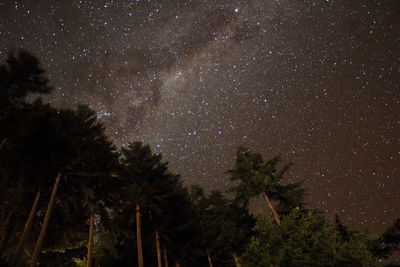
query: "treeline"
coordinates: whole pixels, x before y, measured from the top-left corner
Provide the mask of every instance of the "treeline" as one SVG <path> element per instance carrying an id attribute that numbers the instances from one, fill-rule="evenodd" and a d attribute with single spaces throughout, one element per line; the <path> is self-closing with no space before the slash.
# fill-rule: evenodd
<path id="1" fill-rule="evenodd" d="M 282 183 L 282 179 L 289 166 L 282 164 L 279 156 L 265 162 L 260 154 L 241 148 L 237 150 L 235 166 L 228 172 L 235 186 L 224 192 L 214 191 L 207 195 L 198 185 L 187 188 L 182 185 L 180 176 L 170 172 L 161 156 L 152 152 L 149 146 L 134 141 L 118 150 L 107 137 L 103 125 L 97 121 L 95 112 L 86 106 L 79 106 L 75 109 L 61 109 L 42 102 L 40 96 L 53 92 L 37 59 L 24 51 L 16 55 L 11 54 L 6 63 L 0 67 L 0 265 L 5 266 L 188 266 L 380 266 L 400 245 L 400 219 L 375 240 L 358 231 L 349 231 L 337 217 L 334 223 L 322 213 L 307 206 L 304 202 L 305 190 L 300 183 Z M 262 198 L 271 214 L 271 219 L 249 213 L 249 201 L 254 198 Z"/>

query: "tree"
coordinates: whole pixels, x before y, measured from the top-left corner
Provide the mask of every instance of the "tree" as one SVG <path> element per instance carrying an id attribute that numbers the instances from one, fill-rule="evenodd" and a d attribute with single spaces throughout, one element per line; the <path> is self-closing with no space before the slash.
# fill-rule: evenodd
<path id="1" fill-rule="evenodd" d="M 155 189 L 152 185 L 166 170 L 166 166 L 161 163 L 161 157 L 158 155 L 153 155 L 149 146 L 144 146 L 140 143 L 130 143 L 127 148 L 121 148 L 121 170 L 120 174 L 125 181 L 127 190 L 125 198 L 126 197 L 131 200 L 132 204 L 134 205 L 136 221 L 136 231 L 137 251 L 138 263 L 139 267 L 143 267 L 144 266 L 141 228 L 142 212 L 143 207 L 148 209 L 148 211 L 157 209 L 157 204 L 159 201 L 159 195 L 157 195 Z"/>
<path id="2" fill-rule="evenodd" d="M 22 247 L 26 241 L 27 236 L 32 226 L 32 225 L 37 208 L 38 203 L 40 196 L 40 189 L 37 193 L 30 212 L 28 218 L 21 236 L 19 241 L 18 242 L 17 247 L 15 251 L 15 255 L 13 259 L 13 263 L 17 266 L 19 265 L 19 262 L 21 258 Z"/>
<path id="3" fill-rule="evenodd" d="M 9 54 L 6 64 L 0 66 L 0 114 L 10 110 L 15 111 L 15 109 L 20 108 L 26 103 L 27 99 L 26 99 L 29 94 L 49 94 L 54 89 L 48 85 L 48 80 L 44 75 L 44 71 L 41 67 L 38 59 L 25 51 L 20 51 L 16 57 L 13 52 Z"/>
<path id="4" fill-rule="evenodd" d="M 245 266 L 337 266 L 378 266 L 377 262 L 367 248 L 368 240 L 364 235 L 357 233 L 347 240 L 341 240 L 334 226 L 330 224 L 328 218 L 313 210 L 301 211 L 293 209 L 290 214 L 282 219 L 282 225 L 272 224 L 260 217 L 257 224 L 258 228 L 257 233 L 252 240 L 242 257 Z"/>
<path id="5" fill-rule="evenodd" d="M 255 222 L 253 218 L 249 213 L 248 209 L 239 205 L 237 201 L 225 198 L 220 191 L 213 191 L 210 195 L 205 195 L 203 189 L 197 186 L 192 186 L 191 191 L 191 197 L 199 214 L 199 218 L 202 236 L 202 242 L 210 267 L 214 263 L 218 266 L 230 261 L 239 262 L 237 255 L 241 254 L 246 246 L 250 239 Z"/>
<path id="6" fill-rule="evenodd" d="M 41 251 L 43 244 L 44 238 L 46 233 L 50 218 L 52 210 L 55 200 L 58 187 L 61 177 L 61 173 L 59 173 L 56 178 L 56 180 L 53 187 L 52 192 L 48 206 L 46 210 L 46 214 L 45 215 L 43 224 L 36 244 L 30 261 L 30 267 L 35 267 L 38 260 L 38 257 Z"/>
<path id="7" fill-rule="evenodd" d="M 30 105 L 28 98 L 33 94 L 48 94 L 54 89 L 48 85 L 48 80 L 44 75 L 44 71 L 41 67 L 37 58 L 24 51 L 20 51 L 17 55 L 10 53 L 5 65 L 0 65 L 0 176 L 1 180 L 0 185 L 0 189 L 3 194 L 0 207 L 0 215 L 7 214 L 6 221 L 3 221 L 2 236 L 6 238 L 0 239 L 0 259 L 5 252 L 4 248 L 14 241 L 14 236 L 10 234 L 20 226 L 14 222 L 24 214 L 25 210 L 15 210 L 16 205 L 20 202 L 25 202 L 22 198 L 25 193 L 23 184 L 19 181 L 14 183 L 9 173 L 15 173 L 16 170 L 10 171 L 9 167 L 4 159 L 10 157 L 10 152 L 15 155 L 15 144 L 9 139 L 14 135 L 15 131 L 24 131 L 25 129 L 20 119 L 25 107 Z"/>
<path id="8" fill-rule="evenodd" d="M 380 259 L 389 259 L 392 254 L 397 251 L 400 251 L 400 218 L 398 218 L 381 234 L 379 238 L 371 241 L 371 251 L 376 258 Z"/>
<path id="9" fill-rule="evenodd" d="M 187 253 L 187 249 L 178 253 L 179 249 L 171 249 L 186 246 L 186 244 L 180 244 L 179 238 L 187 229 L 186 217 L 191 216 L 190 201 L 187 193 L 180 183 L 180 177 L 168 171 L 168 163 L 162 161 L 162 155 L 153 154 L 149 146 L 136 142 L 120 149 L 120 167 L 117 177 L 119 189 L 114 191 L 115 204 L 112 208 L 112 221 L 114 225 L 109 231 L 113 237 L 109 239 L 110 245 L 102 252 L 116 255 L 107 259 L 102 258 L 105 265 L 130 265 L 134 260 L 138 261 L 139 255 L 136 259 L 131 256 L 143 253 L 143 262 L 147 265 L 155 264 L 158 260 L 157 251 L 157 234 L 159 238 L 160 246 L 168 250 L 169 261 L 183 260 L 179 256 Z M 138 240 L 142 240 L 142 250 L 140 246 Z M 135 228 L 136 238 L 133 234 L 133 228 Z M 131 253 L 134 249 L 138 253 Z"/>
<path id="10" fill-rule="evenodd" d="M 89 227 L 88 244 L 87 261 L 87 267 L 92 267 L 93 263 L 92 262 L 92 255 L 93 245 L 94 227 L 94 214 L 92 213 L 90 214 L 89 223 Z"/>
<path id="11" fill-rule="evenodd" d="M 138 143 L 132 143 L 121 149 L 120 166 L 117 177 L 118 188 L 113 193 L 114 204 L 110 206 L 112 225 L 107 231 L 107 236 L 103 235 L 100 241 L 104 243 L 104 248 L 100 254 L 111 256 L 106 257 L 100 257 L 101 264 L 106 266 L 129 265 L 138 260 L 133 251 L 138 251 L 137 240 L 133 234 L 133 229 L 141 233 L 143 257 L 145 265 L 155 265 L 159 263 L 161 249 L 163 253 L 165 266 L 170 263 L 187 264 L 192 261 L 192 253 L 197 245 L 199 236 L 198 222 L 194 208 L 190 200 L 188 192 L 181 184 L 179 176 L 168 171 L 168 163 L 162 161 L 162 156 L 152 153 L 149 146 Z M 140 227 L 138 227 L 139 218 L 136 219 L 136 205 L 140 206 Z"/>
<path id="12" fill-rule="evenodd" d="M 63 177 L 60 193 L 56 197 L 55 211 L 58 221 L 57 225 L 49 225 L 49 230 L 53 240 L 63 240 L 55 236 L 75 236 L 83 231 L 75 231 L 81 229 L 92 211 L 105 208 L 104 201 L 100 201 L 105 195 L 110 184 L 111 174 L 115 168 L 117 160 L 113 145 L 104 134 L 104 127 L 96 121 L 95 113 L 86 106 L 79 106 L 76 110 L 66 109 L 55 109 L 39 101 L 24 105 L 20 110 L 14 122 L 8 125 L 11 130 L 6 137 L 12 145 L 0 151 L 2 174 L 6 179 L 2 180 L 2 190 L 4 199 L 11 198 L 16 200 L 3 202 L 2 210 L 12 210 L 16 211 L 12 220 L 15 226 L 10 232 L 14 232 L 23 225 L 23 220 L 29 212 L 26 199 L 33 200 L 34 194 L 41 190 L 44 199 L 48 199 L 54 178 L 58 172 L 63 172 Z M 46 206 L 43 200 L 38 206 L 36 214 L 36 220 L 40 219 Z M 76 229 L 72 230 L 73 223 L 67 222 L 66 218 L 74 219 Z M 58 242 L 46 241 L 49 246 L 59 246 Z M 6 246 L 11 247 L 15 241 L 12 237 Z M 57 229 L 64 226 L 63 232 Z M 106 216 L 106 211 L 101 213 Z M 39 231 L 36 226 L 35 232 Z"/>
<path id="13" fill-rule="evenodd" d="M 243 147 L 239 147 L 236 154 L 236 161 L 235 168 L 227 172 L 231 175 L 231 180 L 239 182 L 233 189 L 236 194 L 238 200 L 247 203 L 251 197 L 255 197 L 262 196 L 272 213 L 277 224 L 280 224 L 281 217 L 289 213 L 294 208 L 300 208 L 304 207 L 303 198 L 306 191 L 301 187 L 301 183 L 290 183 L 286 185 L 282 185 L 282 179 L 284 174 L 290 166 L 290 164 L 285 165 L 280 171 L 277 166 L 281 160 L 279 157 L 275 157 L 265 163 L 261 155 L 261 154 L 251 152 Z M 271 202 L 271 200 L 275 201 L 279 204 L 276 209 Z"/>
<path id="14" fill-rule="evenodd" d="M 67 112 L 67 117 L 63 121 L 68 122 L 68 116 L 72 116 L 72 122 L 67 131 L 69 143 L 75 144 L 73 156 L 64 169 L 65 174 L 63 190 L 58 198 L 60 207 L 60 214 L 65 213 L 58 219 L 67 217 L 74 220 L 75 225 L 72 234 L 75 232 L 81 233 L 77 238 L 77 243 L 81 243 L 79 236 L 83 239 L 85 231 L 82 231 L 82 225 L 89 221 L 89 228 L 88 250 L 91 250 L 94 231 L 94 217 L 99 223 L 103 223 L 107 220 L 108 214 L 107 209 L 108 197 L 113 187 L 113 172 L 115 172 L 117 163 L 117 156 L 111 143 L 104 134 L 104 129 L 102 125 L 97 123 L 95 113 L 91 110 L 84 106 L 79 106 L 76 112 L 71 113 Z M 62 232 L 68 232 L 71 227 L 69 224 Z M 67 236 L 65 239 L 74 240 Z M 92 260 L 88 258 L 88 264 Z M 80 232 L 75 230 L 80 228 Z M 87 256 L 91 256 L 90 252 Z"/>

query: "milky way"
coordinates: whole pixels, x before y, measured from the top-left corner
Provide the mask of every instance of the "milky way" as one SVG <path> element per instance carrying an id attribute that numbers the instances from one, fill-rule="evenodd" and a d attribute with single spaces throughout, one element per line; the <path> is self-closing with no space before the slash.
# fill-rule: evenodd
<path id="1" fill-rule="evenodd" d="M 285 160 L 295 163 L 286 180 L 302 181 L 309 190 L 307 201 L 311 207 L 319 208 L 332 215 L 336 213 L 351 226 L 367 227 L 376 232 L 382 231 L 392 220 L 400 216 L 400 6 L 399 1 L 350 1 L 346 0 L 308 1 L 279 0 L 219 1 L 0 1 L 0 57 L 4 63 L 9 50 L 23 48 L 40 58 L 56 91 L 48 100 L 61 107 L 70 107 L 82 102 L 91 105 L 107 128 L 108 134 L 119 146 L 136 139 L 151 144 L 154 150 L 163 154 L 173 170 L 181 174 L 186 184 L 200 184 L 209 189 L 226 189 L 230 183 L 225 171 L 233 166 L 235 148 L 241 144 L 261 153 L 267 158 L 281 154 Z"/>

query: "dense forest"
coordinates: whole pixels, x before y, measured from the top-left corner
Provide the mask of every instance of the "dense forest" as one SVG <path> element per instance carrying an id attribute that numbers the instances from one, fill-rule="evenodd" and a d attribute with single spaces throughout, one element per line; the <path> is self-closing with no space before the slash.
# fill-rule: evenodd
<path id="1" fill-rule="evenodd" d="M 232 187 L 224 191 L 207 192 L 199 186 L 184 187 L 180 176 L 171 172 L 161 155 L 152 152 L 149 145 L 132 142 L 118 149 L 106 136 L 104 126 L 97 120 L 96 113 L 84 104 L 71 110 L 58 108 L 41 101 L 41 97 L 53 91 L 37 58 L 23 51 L 17 54 L 10 54 L 6 62 L 0 66 L 0 266 L 11 266 L 187 266 L 397 266 L 390 263 L 390 257 L 400 249 L 400 219 L 396 220 L 380 237 L 373 238 L 366 232 L 347 228 L 339 217 L 331 218 L 304 203 L 306 190 L 301 183 L 284 183 L 284 175 L 290 166 L 277 157 L 266 160 L 260 154 L 241 147 L 237 149 L 235 165 L 227 172 L 232 181 Z M 253 199 L 261 199 L 269 216 L 255 214 L 249 211 L 249 202 Z"/>

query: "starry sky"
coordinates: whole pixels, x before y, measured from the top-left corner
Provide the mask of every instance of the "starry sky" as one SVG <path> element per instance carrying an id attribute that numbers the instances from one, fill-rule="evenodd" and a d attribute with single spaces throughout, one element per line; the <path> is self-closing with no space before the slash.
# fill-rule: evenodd
<path id="1" fill-rule="evenodd" d="M 10 50 L 24 49 L 39 57 L 56 91 L 46 100 L 60 107 L 72 107 L 79 103 L 86 103 L 96 110 L 98 117 L 106 126 L 109 135 L 119 146 L 137 140 L 149 143 L 169 161 L 172 170 L 181 174 L 185 184 L 199 184 L 208 189 L 226 189 L 230 183 L 225 171 L 233 166 L 236 146 L 243 145 L 263 154 L 266 159 L 279 154 L 286 160 L 295 163 L 286 177 L 287 181 L 302 181 L 309 190 L 307 201 L 311 207 L 321 209 L 330 215 L 339 214 L 343 221 L 353 227 L 367 228 L 378 234 L 400 215 L 400 4 L 397 0 L 320 0 L 194 0 L 78 1 L 50 0 L 22 1 L 0 0 L 0 58 L 3 63 Z"/>

